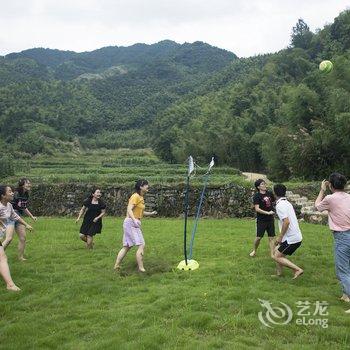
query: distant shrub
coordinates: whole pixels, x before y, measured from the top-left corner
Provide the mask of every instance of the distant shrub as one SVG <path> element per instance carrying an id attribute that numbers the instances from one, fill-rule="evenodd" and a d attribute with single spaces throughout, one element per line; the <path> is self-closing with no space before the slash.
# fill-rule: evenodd
<path id="1" fill-rule="evenodd" d="M 0 157 L 0 178 L 4 178 L 6 177 L 15 175 L 15 172 L 13 164 L 13 158 L 10 156 L 5 155 Z"/>
<path id="2" fill-rule="evenodd" d="M 153 157 L 154 158 L 148 157 L 140 157 L 136 156 L 134 157 L 120 158 L 113 160 L 102 161 L 101 163 L 102 167 L 113 167 L 123 165 L 136 165 L 134 166 L 141 165 L 150 165 L 159 164 L 163 163 L 157 158 Z"/>

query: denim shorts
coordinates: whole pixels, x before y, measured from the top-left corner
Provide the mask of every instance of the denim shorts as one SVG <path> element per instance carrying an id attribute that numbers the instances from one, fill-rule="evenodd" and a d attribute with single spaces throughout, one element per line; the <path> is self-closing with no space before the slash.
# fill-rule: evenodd
<path id="1" fill-rule="evenodd" d="M 6 226 L 15 226 L 15 228 L 18 224 L 18 222 L 10 219 L 7 219 Z"/>
<path id="2" fill-rule="evenodd" d="M 13 226 L 17 227 L 17 226 L 21 224 L 17 221 L 11 220 L 12 219 L 7 219 L 6 226 Z M 16 211 L 14 212 L 18 215 L 20 214 Z"/>

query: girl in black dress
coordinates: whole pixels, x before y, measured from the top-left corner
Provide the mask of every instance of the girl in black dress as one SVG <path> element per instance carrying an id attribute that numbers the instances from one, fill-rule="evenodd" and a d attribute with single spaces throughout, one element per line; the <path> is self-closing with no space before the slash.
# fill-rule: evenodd
<path id="1" fill-rule="evenodd" d="M 88 249 L 93 249 L 93 236 L 98 233 L 101 233 L 102 227 L 102 218 L 106 212 L 106 207 L 105 203 L 101 199 L 101 193 L 100 189 L 93 189 L 89 197 L 85 200 L 77 218 L 76 222 L 77 224 L 83 214 L 84 216 L 83 222 L 80 229 L 80 237 L 86 244 Z"/>

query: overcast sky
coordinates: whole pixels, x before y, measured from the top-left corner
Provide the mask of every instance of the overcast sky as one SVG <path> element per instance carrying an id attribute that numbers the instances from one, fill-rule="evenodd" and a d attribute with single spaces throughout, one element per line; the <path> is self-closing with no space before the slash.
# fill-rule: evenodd
<path id="1" fill-rule="evenodd" d="M 138 42 L 153 43 L 166 39 L 170 39 L 180 43 L 200 40 L 235 53 L 242 58 L 261 53 L 275 52 L 289 45 L 291 30 L 299 18 L 303 18 L 313 31 L 331 22 L 339 13 L 350 5 L 350 1 L 314 0 L 111 0 L 0 0 L 0 55 L 35 47 L 44 47 L 78 51 L 89 51 L 106 46 L 127 46 Z"/>

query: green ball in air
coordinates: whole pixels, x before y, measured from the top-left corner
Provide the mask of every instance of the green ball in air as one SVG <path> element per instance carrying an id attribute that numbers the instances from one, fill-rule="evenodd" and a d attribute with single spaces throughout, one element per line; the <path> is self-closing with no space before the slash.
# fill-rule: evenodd
<path id="1" fill-rule="evenodd" d="M 322 61 L 319 65 L 319 68 L 322 72 L 327 73 L 331 72 L 333 68 L 333 66 L 332 62 L 328 60 L 326 60 Z"/>

